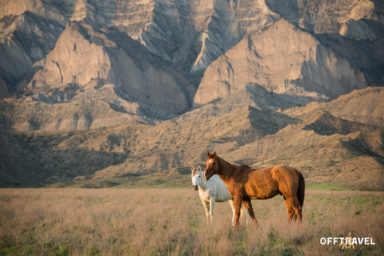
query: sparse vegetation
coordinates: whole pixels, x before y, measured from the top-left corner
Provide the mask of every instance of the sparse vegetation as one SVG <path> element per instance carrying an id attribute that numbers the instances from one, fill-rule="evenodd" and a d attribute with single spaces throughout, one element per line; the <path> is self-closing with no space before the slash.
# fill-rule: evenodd
<path id="1" fill-rule="evenodd" d="M 269 112 L 257 111 L 249 107 L 239 107 L 228 113 L 215 114 L 209 109 L 215 106 L 206 106 L 170 120 L 161 122 L 153 126 L 131 122 L 121 126 L 68 132 L 45 131 L 25 132 L 0 131 L 0 154 L 4 157 L 0 158 L 0 185 L 6 187 L 29 186 L 45 186 L 58 183 L 83 187 L 109 187 L 122 184 L 157 186 L 168 186 L 175 183 L 161 182 L 161 178 L 147 175 L 159 172 L 170 172 L 174 170 L 186 169 L 204 162 L 206 150 L 213 149 L 232 162 L 239 164 L 245 163 L 256 168 L 282 164 L 293 166 L 302 171 L 308 183 L 333 183 L 339 186 L 357 189 L 383 190 L 383 159 L 384 153 L 382 149 L 384 128 L 354 122 L 350 129 L 329 135 L 318 134 L 313 128 L 318 124 L 324 122 L 324 126 L 336 118 L 321 112 L 299 122 L 291 124 L 284 117 L 282 122 L 279 115 L 269 118 Z M 176 173 L 176 184 L 186 185 L 185 176 Z M 263 125 L 280 127 L 270 131 Z M 255 123 L 261 123 L 261 127 L 256 127 Z"/>
<path id="2" fill-rule="evenodd" d="M 315 190 L 322 191 L 320 190 L 337 191 L 344 191 L 349 189 L 351 189 L 337 184 L 331 183 L 314 183 L 312 184 L 307 184 L 306 188 L 311 190 Z"/>
<path id="3" fill-rule="evenodd" d="M 71 187 L 74 188 L 108 188 L 112 187 L 123 188 L 183 188 L 190 183 L 190 171 L 188 168 L 188 174 L 181 175 L 180 173 L 172 171 L 168 172 L 161 172 L 142 175 L 134 174 L 127 174 L 121 177 L 110 177 L 94 179 L 77 179 L 72 181 L 66 182 L 61 182 L 48 185 L 48 187 L 59 188 Z"/>
<path id="4" fill-rule="evenodd" d="M 384 250 L 384 192 L 344 191 L 307 191 L 303 214 L 304 220 L 303 225 L 287 224 L 284 202 L 278 197 L 268 200 L 252 201 L 261 227 L 257 230 L 250 222 L 246 227 L 243 222 L 239 231 L 235 231 L 230 227 L 231 211 L 228 203 L 216 204 L 213 225 L 206 226 L 204 211 L 196 192 L 191 189 L 83 189 L 68 188 L 64 189 L 0 189 L 0 255 L 235 255 L 380 255 Z M 343 250 L 337 245 L 320 245 L 320 237 L 346 236 L 350 233 L 357 237 L 372 237 L 376 245 L 371 246 L 359 246 Z"/>

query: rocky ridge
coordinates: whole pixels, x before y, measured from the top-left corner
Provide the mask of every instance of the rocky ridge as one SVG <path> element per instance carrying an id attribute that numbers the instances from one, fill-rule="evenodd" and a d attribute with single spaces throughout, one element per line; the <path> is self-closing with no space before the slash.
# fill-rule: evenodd
<path id="1" fill-rule="evenodd" d="M 18 184 L 30 185 L 69 182 L 68 184 L 84 186 L 104 186 L 109 179 L 128 179 L 153 175 L 161 171 L 166 171 L 170 177 L 188 174 L 190 165 L 203 164 L 207 150 L 215 150 L 228 161 L 249 164 L 256 168 L 278 164 L 289 164 L 302 170 L 309 184 L 318 182 L 339 184 L 348 187 L 370 189 L 383 189 L 383 140 L 384 130 L 383 126 L 343 119 L 337 116 L 342 108 L 344 113 L 352 110 L 345 97 L 359 105 L 359 99 L 369 98 L 374 99 L 378 91 L 383 92 L 382 87 L 359 90 L 330 102 L 330 108 L 325 104 L 319 104 L 316 111 L 304 115 L 300 114 L 309 106 L 298 108 L 290 108 L 283 112 L 274 111 L 274 105 L 245 104 L 245 101 L 236 102 L 230 99 L 220 100 L 196 109 L 178 117 L 152 125 L 135 121 L 116 126 L 73 132 L 56 132 L 2 133 L 1 144 L 8 148 L 1 148 L 2 162 L 2 186 L 8 186 Z M 382 100 L 373 103 L 380 110 L 384 104 Z M 29 164 L 34 159 L 40 159 L 37 163 Z M 249 104 L 252 100 L 252 95 L 248 95 Z M 362 113 L 367 111 L 361 106 Z M 271 98 L 280 96 L 271 94 Z M 25 172 L 26 167 L 31 171 Z M 336 104 L 338 108 L 332 108 Z"/>
<path id="2" fill-rule="evenodd" d="M 366 82 L 362 73 L 352 68 L 346 59 L 340 58 L 324 47 L 311 35 L 296 28 L 284 19 L 280 19 L 263 32 L 249 35 L 210 65 L 205 72 L 194 99 L 194 104 L 204 104 L 217 98 L 223 98 L 235 91 L 239 90 L 249 84 L 257 84 L 275 93 L 299 96 L 305 96 L 319 100 L 323 98 L 332 98 L 358 88 L 366 87 Z"/>
<path id="3" fill-rule="evenodd" d="M 0 182 L 1 186 L 40 185 L 64 182 L 81 185 L 113 178 L 124 180 L 164 172 L 171 176 L 184 177 L 190 165 L 203 163 L 206 150 L 214 150 L 230 161 L 249 164 L 255 167 L 283 163 L 293 165 L 302 170 L 309 182 L 330 182 L 358 188 L 383 189 L 383 163 L 383 89 L 383 83 L 384 7 L 381 2 L 368 0 L 304 1 L 293 0 L 197 1 L 146 0 L 136 1 L 113 1 L 76 0 L 66 1 L 19 0 L 0 2 L 0 98 L 0 145 Z"/>

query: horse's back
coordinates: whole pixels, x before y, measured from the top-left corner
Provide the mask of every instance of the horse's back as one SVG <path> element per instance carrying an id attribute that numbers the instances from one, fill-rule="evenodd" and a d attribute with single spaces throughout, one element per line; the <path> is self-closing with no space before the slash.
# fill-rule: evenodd
<path id="1" fill-rule="evenodd" d="M 256 170 L 251 170 L 248 175 L 248 180 L 246 184 L 245 183 L 245 188 L 250 196 L 255 198 L 262 199 L 270 198 L 278 194 L 290 194 L 294 191 L 297 191 L 298 185 L 298 172 L 295 168 L 283 165 L 279 165 L 277 166 L 269 167 Z"/>
<path id="2" fill-rule="evenodd" d="M 246 177 L 245 190 L 248 195 L 252 198 L 261 199 L 265 199 L 273 197 L 279 193 L 278 185 L 275 181 L 271 172 L 272 168 L 272 167 L 255 170 L 250 170 Z"/>
<path id="3" fill-rule="evenodd" d="M 274 179 L 277 181 L 279 181 L 284 182 L 282 181 L 290 182 L 293 180 L 297 180 L 299 175 L 299 171 L 296 169 L 292 167 L 284 165 L 278 165 L 269 168 L 273 178 Z"/>

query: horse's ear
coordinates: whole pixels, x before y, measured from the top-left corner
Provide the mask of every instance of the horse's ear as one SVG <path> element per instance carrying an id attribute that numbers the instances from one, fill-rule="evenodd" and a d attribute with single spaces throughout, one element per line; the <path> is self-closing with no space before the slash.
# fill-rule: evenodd
<path id="1" fill-rule="evenodd" d="M 199 166 L 198 169 L 201 173 L 201 166 Z"/>
<path id="2" fill-rule="evenodd" d="M 196 171 L 194 167 L 194 166 L 191 167 L 192 173 L 192 175 L 194 175 Z"/>
<path id="3" fill-rule="evenodd" d="M 207 157 L 210 158 L 210 153 L 211 152 L 207 151 Z"/>
<path id="4" fill-rule="evenodd" d="M 214 152 L 213 157 L 214 158 L 216 158 L 217 157 L 216 152 Z"/>

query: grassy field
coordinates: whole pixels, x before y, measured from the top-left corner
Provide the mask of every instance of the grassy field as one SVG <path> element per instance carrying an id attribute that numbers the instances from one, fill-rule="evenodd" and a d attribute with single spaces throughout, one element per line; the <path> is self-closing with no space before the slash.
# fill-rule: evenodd
<path id="1" fill-rule="evenodd" d="M 0 255 L 234 255 L 384 255 L 384 192 L 343 191 L 307 191 L 303 212 L 304 220 L 302 225 L 288 224 L 285 207 L 281 197 L 263 201 L 252 201 L 260 226 L 257 230 L 251 223 L 243 223 L 239 231 L 233 231 L 230 225 L 231 213 L 228 203 L 216 203 L 214 225 L 207 225 L 203 209 L 197 193 L 191 189 L 87 189 L 65 188 L 61 189 L 46 188 L 42 189 L 0 189 Z M 347 236 L 350 232 L 353 237 L 372 237 L 375 245 L 357 245 L 353 248 L 343 250 L 337 245 L 320 245 L 320 237 Z"/>

